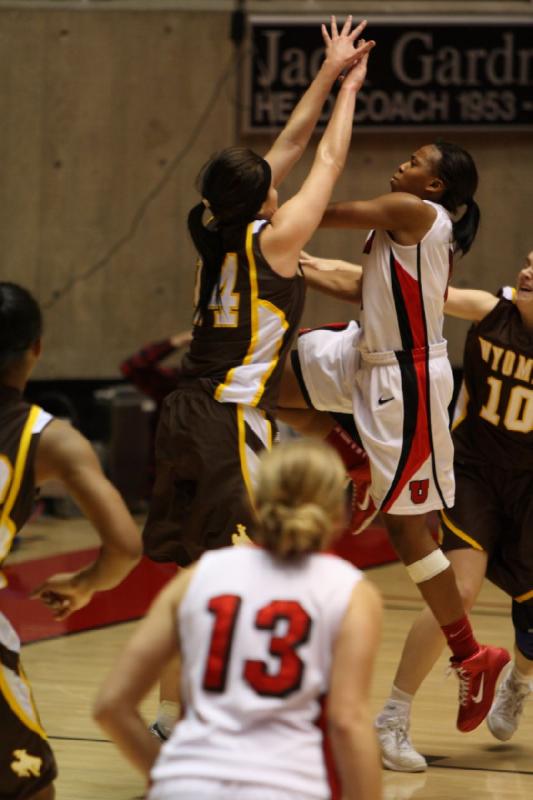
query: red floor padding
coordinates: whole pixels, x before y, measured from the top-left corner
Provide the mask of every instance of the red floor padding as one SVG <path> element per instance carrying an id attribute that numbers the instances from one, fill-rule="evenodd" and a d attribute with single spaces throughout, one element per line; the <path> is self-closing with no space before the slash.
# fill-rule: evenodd
<path id="1" fill-rule="evenodd" d="M 7 588 L 0 592 L 0 610 L 5 613 L 20 637 L 22 642 L 26 643 L 130 620 L 141 617 L 159 590 L 177 570 L 173 565 L 156 563 L 144 558 L 121 585 L 110 591 L 96 593 L 90 604 L 65 620 L 56 623 L 49 611 L 40 601 L 31 599 L 27 596 L 48 577 L 54 574 L 76 570 L 92 561 L 98 551 L 91 549 L 26 562 L 2 568 L 9 582 Z"/>
<path id="2" fill-rule="evenodd" d="M 358 535 L 345 534 L 336 542 L 333 548 L 335 553 L 362 569 L 387 563 L 398 560 L 397 555 L 391 545 L 385 528 L 372 526 Z"/>
<path id="3" fill-rule="evenodd" d="M 8 587 L 0 592 L 0 611 L 4 612 L 19 635 L 23 643 L 27 643 L 135 619 L 142 616 L 159 590 L 177 570 L 172 564 L 156 564 L 145 557 L 121 585 L 110 591 L 95 594 L 90 604 L 62 622 L 54 621 L 48 609 L 41 602 L 29 599 L 29 594 L 47 578 L 57 573 L 74 571 L 91 562 L 97 551 L 92 549 L 53 556 L 4 567 L 3 571 L 8 579 Z M 396 560 L 396 556 L 389 543 L 386 532 L 382 528 L 372 527 L 358 536 L 344 535 L 334 547 L 336 553 L 363 569 Z"/>

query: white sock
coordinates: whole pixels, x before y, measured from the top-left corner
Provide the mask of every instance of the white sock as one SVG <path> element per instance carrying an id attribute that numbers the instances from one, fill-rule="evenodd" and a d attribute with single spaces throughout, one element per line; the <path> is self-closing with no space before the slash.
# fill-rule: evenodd
<path id="1" fill-rule="evenodd" d="M 159 706 L 157 717 L 157 724 L 162 733 L 168 738 L 171 734 L 180 714 L 180 707 L 178 703 L 167 701 L 162 701 Z"/>
<path id="2" fill-rule="evenodd" d="M 378 723 L 382 722 L 391 717 L 401 717 L 407 721 L 409 720 L 412 702 L 415 696 L 401 690 L 394 685 L 392 685 L 391 693 L 385 704 L 381 713 L 377 718 Z"/>
<path id="3" fill-rule="evenodd" d="M 390 702 L 406 704 L 409 708 L 414 700 L 414 695 L 401 690 L 393 684 L 391 691 L 390 698 Z"/>
<path id="4" fill-rule="evenodd" d="M 510 677 L 515 680 L 515 682 L 522 684 L 526 684 L 533 691 L 533 675 L 529 674 L 525 675 L 521 673 L 516 664 L 514 662 Z"/>

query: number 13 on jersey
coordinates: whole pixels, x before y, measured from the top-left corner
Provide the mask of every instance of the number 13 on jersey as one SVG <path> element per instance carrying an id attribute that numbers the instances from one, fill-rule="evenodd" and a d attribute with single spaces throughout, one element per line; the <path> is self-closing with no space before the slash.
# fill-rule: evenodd
<path id="1" fill-rule="evenodd" d="M 308 640 L 312 623 L 311 617 L 296 600 L 275 600 L 258 609 L 254 621 L 255 628 L 271 634 L 265 645 L 269 654 L 278 660 L 276 668 L 270 672 L 268 663 L 259 659 L 243 659 L 242 678 L 258 695 L 285 697 L 300 688 L 304 671 L 304 664 L 297 651 Z M 204 690 L 212 692 L 225 692 L 228 668 L 232 657 L 232 649 L 235 630 L 241 607 L 241 598 L 236 595 L 220 595 L 209 600 L 208 609 L 214 617 L 214 621 L 203 681 Z M 276 631 L 282 628 L 284 633 L 276 636 Z"/>

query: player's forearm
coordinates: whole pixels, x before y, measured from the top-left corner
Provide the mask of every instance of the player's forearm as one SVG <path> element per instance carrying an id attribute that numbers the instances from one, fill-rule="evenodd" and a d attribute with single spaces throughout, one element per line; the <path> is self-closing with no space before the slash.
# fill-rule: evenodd
<path id="1" fill-rule="evenodd" d="M 333 178 L 336 170 L 338 178 L 343 170 L 351 141 L 353 129 L 353 122 L 357 92 L 352 85 L 342 85 L 336 100 L 334 108 L 318 147 L 315 161 L 322 160 L 327 166 Z"/>
<path id="2" fill-rule="evenodd" d="M 136 769 L 142 773 L 147 780 L 159 753 L 161 743 L 149 732 L 148 728 L 139 713 L 126 707 L 101 706 L 97 703 L 94 713 L 94 718 L 115 743 L 122 753 Z"/>
<path id="3" fill-rule="evenodd" d="M 109 546 L 102 546 L 97 557 L 94 562 L 79 573 L 79 580 L 86 585 L 92 592 L 109 590 L 120 584 L 123 580 L 140 561 L 140 552 L 136 555 L 125 553 L 123 549 L 118 550 Z"/>
<path id="4" fill-rule="evenodd" d="M 302 269 L 305 277 L 306 283 L 309 287 L 340 300 L 356 303 L 359 303 L 361 299 L 361 287 L 362 269 L 360 266 L 358 270 L 348 270 L 340 269 L 324 271 L 317 270 L 303 265 Z"/>
<path id="5" fill-rule="evenodd" d="M 104 550 L 110 554 L 110 559 L 115 561 L 134 562 L 142 555 L 142 544 L 139 530 L 119 492 L 101 472 L 99 468 L 86 467 L 71 474 L 67 485 L 78 504 L 98 533 Z"/>
<path id="6" fill-rule="evenodd" d="M 448 290 L 448 295 L 444 307 L 445 314 L 451 316 L 476 322 L 482 319 L 493 309 L 498 302 L 498 298 L 494 295 L 482 290 L 470 289 L 460 289 L 450 286 Z"/>
<path id="7" fill-rule="evenodd" d="M 381 767 L 377 742 L 375 733 L 371 720 L 367 719 L 344 725 L 329 722 L 329 732 L 333 753 L 341 781 L 343 800 L 378 800 L 382 797 L 381 788 Z"/>
<path id="8" fill-rule="evenodd" d="M 101 542 L 101 548 L 97 559 L 84 573 L 84 579 L 89 582 L 90 588 L 94 591 L 100 591 L 112 588 L 117 585 L 125 578 L 138 562 L 142 554 L 142 545 L 140 532 L 117 491 L 102 477 L 95 487 L 89 483 L 84 487 L 83 496 L 78 493 L 76 499 L 99 535 Z"/>
<path id="9" fill-rule="evenodd" d="M 352 202 L 343 202 L 331 203 L 327 208 L 320 223 L 320 227 L 335 228 L 354 228 L 354 219 Z"/>
<path id="10" fill-rule="evenodd" d="M 276 145 L 289 146 L 298 150 L 303 153 L 316 126 L 324 104 L 330 93 L 339 73 L 339 66 L 326 58 L 313 81 L 292 112 L 284 129 L 278 138 Z"/>

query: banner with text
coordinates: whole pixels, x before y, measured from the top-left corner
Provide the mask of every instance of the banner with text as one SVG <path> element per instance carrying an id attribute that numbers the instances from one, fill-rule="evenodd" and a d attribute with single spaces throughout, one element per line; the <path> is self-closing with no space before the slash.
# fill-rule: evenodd
<path id="1" fill-rule="evenodd" d="M 377 45 L 371 55 L 367 80 L 357 99 L 357 127 L 387 130 L 430 129 L 533 129 L 533 19 L 405 17 L 370 19 L 365 36 L 376 40 Z M 320 67 L 324 53 L 320 27 L 323 18 L 252 16 L 249 21 L 252 51 L 247 74 L 248 97 L 244 114 L 243 128 L 247 132 L 278 131 L 286 122 L 295 104 Z M 330 117 L 333 95 L 323 109 L 322 124 Z"/>

